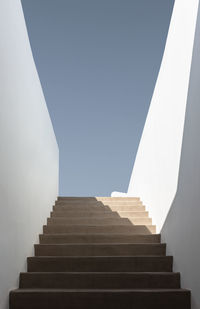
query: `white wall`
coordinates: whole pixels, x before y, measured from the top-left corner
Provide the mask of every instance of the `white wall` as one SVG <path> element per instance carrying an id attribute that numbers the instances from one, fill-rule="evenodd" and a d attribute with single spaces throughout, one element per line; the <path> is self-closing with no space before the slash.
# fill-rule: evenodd
<path id="1" fill-rule="evenodd" d="M 190 80 L 189 90 L 187 104 L 185 126 L 184 130 L 183 143 L 180 166 L 179 180 L 177 193 L 165 222 L 164 226 L 161 232 L 163 240 L 167 242 L 168 253 L 173 254 L 174 256 L 175 271 L 181 271 L 182 281 L 182 286 L 191 289 L 192 293 L 192 309 L 199 309 L 200 307 L 200 248 L 200 143 L 199 139 L 200 129 L 200 11 L 199 9 L 197 27 Z"/>
<path id="2" fill-rule="evenodd" d="M 10 289 L 17 287 L 17 282 L 20 271 L 25 270 L 26 264 L 26 257 L 32 255 L 34 242 L 38 241 L 38 235 L 42 230 L 42 226 L 45 222 L 51 207 L 58 193 L 58 149 L 54 133 L 37 73 L 32 56 L 24 20 L 21 4 L 19 0 L 0 0 L 0 7 L 0 309 L 8 308 L 8 294 Z"/>
<path id="3" fill-rule="evenodd" d="M 167 243 L 167 253 L 174 255 L 174 271 L 181 271 L 182 287 L 192 289 L 192 309 L 200 309 L 200 269 L 199 265 L 200 257 L 200 247 L 199 243 L 200 231 L 200 146 L 199 138 L 200 128 L 200 9 L 198 0 L 176 0 L 162 64 L 138 151 L 127 195 L 139 195 L 148 208 L 155 224 L 159 227 L 157 231 L 161 230 L 162 240 Z"/>
<path id="4" fill-rule="evenodd" d="M 158 232 L 160 231 L 169 210 L 177 189 L 177 185 L 181 150 L 186 105 L 193 47 L 197 13 L 199 0 L 176 0 L 174 7 L 164 54 L 159 74 L 153 95 L 144 129 L 135 162 L 127 194 L 130 196 L 139 196 L 148 208 L 150 215 L 153 219 L 153 223 L 157 225 Z"/>

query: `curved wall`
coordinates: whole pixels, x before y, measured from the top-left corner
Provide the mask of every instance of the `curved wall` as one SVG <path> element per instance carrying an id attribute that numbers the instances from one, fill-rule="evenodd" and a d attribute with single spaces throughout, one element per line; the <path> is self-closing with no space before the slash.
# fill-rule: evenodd
<path id="1" fill-rule="evenodd" d="M 58 147 L 45 101 L 38 76 L 33 59 L 29 42 L 20 0 L 0 0 L 0 143 L 1 147 L 0 156 L 0 309 L 8 309 L 8 291 L 18 286 L 19 273 L 26 269 L 26 257 L 33 254 L 33 244 L 38 241 L 38 235 L 41 231 L 52 205 L 58 194 Z"/>
<path id="2" fill-rule="evenodd" d="M 180 158 L 182 142 L 185 113 L 187 99 L 195 32 L 199 0 L 176 0 L 175 2 L 165 49 L 161 66 L 144 129 L 135 162 L 127 194 L 130 196 L 139 196 L 147 207 L 154 222 L 157 226 L 159 232 L 162 227 L 176 193 L 177 187 Z"/>
<path id="3" fill-rule="evenodd" d="M 199 265 L 200 257 L 200 223 L 199 225 L 200 217 L 200 144 L 199 140 L 200 128 L 200 11 L 199 9 L 193 56 L 191 72 L 187 104 L 182 150 L 178 185 L 178 189 L 176 195 L 162 229 L 162 240 L 167 242 L 167 246 L 168 254 L 173 254 L 174 258 L 174 269 L 181 272 L 182 282 L 183 287 L 191 289 L 192 293 L 192 309 L 200 309 L 200 269 Z"/>
<path id="4" fill-rule="evenodd" d="M 182 287 L 192 289 L 192 309 L 200 309 L 200 296 L 199 292 L 200 282 L 200 273 L 199 269 L 200 253 L 199 241 L 200 229 L 199 221 L 200 217 L 200 148 L 199 143 L 200 119 L 200 15 L 199 0 L 176 0 L 163 59 L 148 115 L 139 147 L 127 195 L 139 195 L 147 207 L 162 236 L 162 241 L 167 242 L 167 253 L 174 256 L 174 271 L 181 271 Z"/>

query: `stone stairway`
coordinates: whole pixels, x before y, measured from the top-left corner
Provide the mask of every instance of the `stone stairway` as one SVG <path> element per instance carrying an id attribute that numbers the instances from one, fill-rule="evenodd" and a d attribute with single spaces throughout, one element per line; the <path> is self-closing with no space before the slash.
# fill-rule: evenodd
<path id="1" fill-rule="evenodd" d="M 10 309 L 115 309 L 190 309 L 190 292 L 180 288 L 180 273 L 173 273 L 173 258 L 166 255 L 166 244 L 162 244 L 160 235 L 156 234 L 156 227 L 154 226 L 139 198 L 111 198 L 107 197 L 97 198 L 83 198 L 59 197 L 54 206 L 51 215 L 43 229 L 43 234 L 39 236 L 40 242 L 35 245 L 35 256 L 27 259 L 28 269 L 26 273 L 20 273 L 19 289 L 10 292 Z"/>

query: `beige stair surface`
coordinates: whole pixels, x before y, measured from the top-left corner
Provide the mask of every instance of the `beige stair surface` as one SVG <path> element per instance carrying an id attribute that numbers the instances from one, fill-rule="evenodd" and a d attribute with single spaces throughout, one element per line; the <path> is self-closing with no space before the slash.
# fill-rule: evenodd
<path id="1" fill-rule="evenodd" d="M 164 256 L 166 253 L 166 245 L 164 244 L 107 244 L 103 244 L 99 243 L 97 244 L 43 244 L 35 245 L 35 256 L 136 256 L 140 255 L 144 256 L 148 255 L 157 256 Z"/>
<path id="2" fill-rule="evenodd" d="M 75 256 L 71 257 L 70 256 L 64 257 L 58 256 L 56 257 L 52 256 L 45 257 L 47 256 L 39 257 L 29 257 L 27 261 L 28 265 L 28 271 L 33 272 L 49 272 L 53 271 L 60 272 L 90 272 L 130 272 L 172 272 L 173 257 L 169 256 L 129 256 L 131 257 L 123 256 L 109 256 L 105 257 L 95 256 L 91 257 L 83 256 L 79 257 Z"/>
<path id="3" fill-rule="evenodd" d="M 96 211 L 100 212 L 123 211 L 143 211 L 145 210 L 145 206 L 141 205 L 133 204 L 135 205 L 122 205 L 124 204 L 119 205 L 113 204 L 109 206 L 107 205 L 91 205 L 87 204 L 83 205 L 82 204 L 78 205 L 74 205 L 70 204 L 69 205 L 63 204 L 55 204 L 57 205 L 53 206 L 53 210 L 70 211 L 76 212 L 79 211 L 87 211 L 91 212 Z"/>
<path id="4" fill-rule="evenodd" d="M 10 292 L 10 309 L 103 309 L 190 309 L 190 291 L 181 289 L 180 282 L 180 273 L 173 273 L 173 256 L 166 256 L 166 244 L 161 243 L 161 235 L 156 233 L 156 229 L 139 197 L 58 197 L 46 225 L 43 228 L 43 234 L 39 235 L 39 244 L 35 244 L 35 256 L 27 258 L 27 272 L 21 273 L 19 279 L 19 288 Z"/>
<path id="5" fill-rule="evenodd" d="M 101 217 L 89 218 L 85 217 L 73 218 L 69 218 L 63 217 L 65 218 L 58 217 L 54 217 L 52 218 L 48 218 L 47 220 L 47 224 L 51 225 L 52 224 L 57 225 L 61 224 L 72 225 L 93 225 L 97 226 L 102 225 L 150 225 L 152 224 L 152 220 L 150 218 L 140 217 L 123 218 L 118 217 L 116 218 L 107 218 L 103 217 L 103 221 Z"/>
<path id="6" fill-rule="evenodd" d="M 40 244 L 54 244 L 81 243 L 85 243 L 83 244 L 90 243 L 136 243 L 160 243 L 161 239 L 161 235 L 157 234 L 140 235 L 140 234 L 136 235 L 132 234 L 99 234 L 87 234 L 81 233 L 83 234 L 42 234 L 38 237 L 40 237 Z"/>
<path id="7" fill-rule="evenodd" d="M 52 212 L 51 213 L 51 217 L 54 218 L 66 218 L 78 218 L 76 217 L 84 218 L 82 217 L 91 218 L 95 217 L 94 218 L 98 217 L 98 213 L 100 212 L 92 211 L 54 211 Z M 102 218 L 133 218 L 131 217 L 135 218 L 140 217 L 140 218 L 144 217 L 148 217 L 148 212 L 144 211 L 118 211 L 109 212 L 111 211 L 106 211 L 102 213 L 100 213 Z"/>
<path id="8" fill-rule="evenodd" d="M 85 233 L 89 234 L 100 233 L 106 233 L 111 234 L 109 233 L 116 234 L 114 233 L 128 234 L 126 233 L 135 234 L 155 234 L 156 232 L 156 227 L 153 225 L 101 225 L 85 225 L 59 224 L 60 225 L 52 224 L 48 224 L 43 227 L 43 230 L 45 234 L 66 233 Z"/>

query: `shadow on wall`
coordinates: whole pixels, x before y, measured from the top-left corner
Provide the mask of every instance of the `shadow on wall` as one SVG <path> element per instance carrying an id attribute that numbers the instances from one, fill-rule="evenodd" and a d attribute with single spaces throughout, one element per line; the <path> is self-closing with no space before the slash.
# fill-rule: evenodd
<path id="1" fill-rule="evenodd" d="M 174 263 L 175 271 L 181 271 L 182 275 L 182 283 L 183 287 L 192 289 L 192 309 L 200 309 L 200 296 L 199 292 L 200 288 L 200 269 L 199 265 L 200 257 L 200 245 L 199 241 L 200 237 L 200 158 L 200 145 L 199 141 L 200 123 L 200 36 L 200 11 L 198 15 L 197 27 L 194 46 L 191 72 L 188 96 L 182 151 L 180 166 L 178 190 L 162 229 L 162 239 L 168 243 L 168 253 L 173 253 L 174 257 Z"/>

